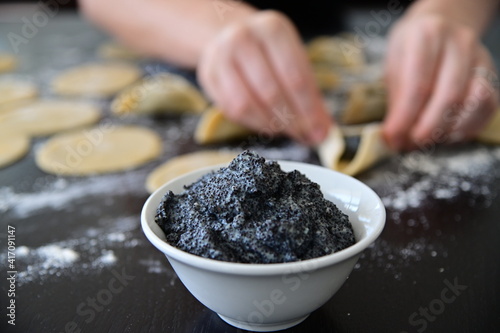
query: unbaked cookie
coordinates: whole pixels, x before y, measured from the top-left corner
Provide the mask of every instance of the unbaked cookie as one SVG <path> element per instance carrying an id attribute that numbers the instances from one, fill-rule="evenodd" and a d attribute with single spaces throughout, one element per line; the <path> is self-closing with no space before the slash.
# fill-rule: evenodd
<path id="1" fill-rule="evenodd" d="M 348 96 L 347 104 L 341 118 L 342 123 L 348 125 L 355 124 L 367 123 L 375 121 L 379 121 L 383 119 L 387 110 L 387 95 L 385 85 L 381 82 L 374 82 L 370 83 L 361 83 L 355 84 L 350 88 Z"/>
<path id="2" fill-rule="evenodd" d="M 50 139 L 46 143 L 36 154 L 36 163 L 39 168 L 48 173 L 64 175 L 72 175 L 77 176 L 106 173 L 120 171 L 137 167 L 158 157 L 161 153 L 161 139 L 156 133 L 146 128 L 134 126 L 118 126 L 101 124 L 100 126 L 84 130 L 79 130 L 68 133 L 60 134 Z"/>
<path id="3" fill-rule="evenodd" d="M 17 67 L 17 60 L 13 55 L 0 53 L 0 73 L 9 72 L 13 70 Z"/>
<path id="4" fill-rule="evenodd" d="M 27 99 L 25 100 L 20 100 L 15 102 L 9 103 L 2 105 L 0 105 L 0 116 L 3 114 L 7 113 L 25 106 L 32 104 L 37 100 L 35 99 Z"/>
<path id="5" fill-rule="evenodd" d="M 188 113 L 200 113 L 207 107 L 207 101 L 201 93 L 186 79 L 182 76 L 170 73 L 161 73 L 142 80 L 138 83 L 130 87 L 118 95 L 113 101 L 111 107 L 112 112 L 116 114 L 165 114 Z"/>
<path id="6" fill-rule="evenodd" d="M 322 144 L 318 146 L 318 154 L 322 165 L 337 171 L 353 176 L 358 174 L 366 170 L 374 165 L 378 162 L 395 154 L 386 144 L 382 136 L 382 129 L 380 123 L 374 123 L 366 125 L 351 127 L 346 127 L 341 129 L 337 126 L 331 129 L 327 138 Z M 346 143 L 352 138 L 357 141 L 356 147 L 350 153 L 346 154 L 348 145 Z"/>
<path id="7" fill-rule="evenodd" d="M 106 59 L 127 60 L 136 60 L 142 58 L 139 54 L 131 49 L 123 45 L 116 42 L 109 42 L 101 44 L 97 50 L 97 55 L 102 58 Z"/>
<path id="8" fill-rule="evenodd" d="M 0 81 L 0 109 L 9 108 L 19 102 L 30 100 L 34 99 L 38 94 L 38 90 L 35 84 L 30 82 L 16 79 L 8 80 L 10 79 L 5 79 Z"/>
<path id="9" fill-rule="evenodd" d="M 140 78 L 142 74 L 140 69 L 136 66 L 124 63 L 92 63 L 73 68 L 62 73 L 52 81 L 52 90 L 56 93 L 61 95 L 82 96 L 87 96 L 108 97 L 114 95 Z"/>
<path id="10" fill-rule="evenodd" d="M 477 140 L 482 142 L 494 144 L 500 144 L 500 108 L 498 108 L 493 118 L 490 122 L 486 127 L 486 128 L 481 131 L 477 138 Z"/>
<path id="11" fill-rule="evenodd" d="M 0 113 L 0 132 L 21 133 L 30 136 L 41 136 L 96 123 L 101 118 L 100 109 L 93 104 L 87 102 L 64 100 L 40 100 L 29 104 Z"/>
<path id="12" fill-rule="evenodd" d="M 341 77 L 333 67 L 321 65 L 313 65 L 313 73 L 317 83 L 320 89 L 324 91 L 330 91 L 338 87 L 341 81 Z"/>
<path id="13" fill-rule="evenodd" d="M 171 159 L 156 168 L 148 175 L 145 186 L 148 191 L 152 193 L 157 189 L 167 182 L 177 177 L 200 168 L 211 166 L 219 164 L 229 163 L 239 154 L 232 152 L 227 152 L 210 150 L 208 151 L 201 151 L 179 156 Z"/>
<path id="14" fill-rule="evenodd" d="M 4 133 L 0 133 L 0 168 L 4 167 L 13 163 L 25 155 L 29 151 L 30 145 L 30 141 L 28 137 L 20 134 L 8 135 Z"/>
<path id="15" fill-rule="evenodd" d="M 199 121 L 196 129 L 194 135 L 195 142 L 199 144 L 209 144 L 224 143 L 243 138 L 253 133 L 253 132 L 245 127 L 228 120 L 221 111 L 214 107 L 211 107 L 203 113 Z"/>
<path id="16" fill-rule="evenodd" d="M 351 39 L 331 36 L 319 36 L 310 41 L 307 45 L 307 51 L 310 61 L 315 64 L 322 64 L 335 67 L 343 67 L 353 69 L 358 69 L 365 65 L 366 61 L 365 62 L 364 50 L 356 45 Z"/>

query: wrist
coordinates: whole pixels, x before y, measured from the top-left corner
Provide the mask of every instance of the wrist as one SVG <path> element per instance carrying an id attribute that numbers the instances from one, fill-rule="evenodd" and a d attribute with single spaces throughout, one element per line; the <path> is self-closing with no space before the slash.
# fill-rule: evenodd
<path id="1" fill-rule="evenodd" d="M 418 0 L 409 9 L 405 17 L 412 18 L 426 16 L 435 16 L 440 17 L 449 22 L 467 27 L 479 38 L 487 27 L 488 23 L 491 19 L 497 4 L 497 0 L 484 0 L 475 2 L 466 0 Z"/>

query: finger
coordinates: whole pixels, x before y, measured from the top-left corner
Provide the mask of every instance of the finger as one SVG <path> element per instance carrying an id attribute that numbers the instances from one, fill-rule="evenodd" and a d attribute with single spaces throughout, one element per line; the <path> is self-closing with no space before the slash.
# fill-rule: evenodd
<path id="1" fill-rule="evenodd" d="M 385 82 L 388 92 L 388 101 L 389 105 L 393 105 L 392 101 L 396 95 L 390 93 L 396 91 L 397 89 L 400 75 L 398 75 L 401 67 L 401 62 L 403 58 L 401 56 L 403 51 L 402 47 L 403 43 L 400 42 L 401 38 L 398 28 L 401 24 L 399 22 L 393 29 L 390 34 L 387 48 L 387 52 L 384 63 L 384 78 Z"/>
<path id="2" fill-rule="evenodd" d="M 392 83 L 389 87 L 390 102 L 388 114 L 384 123 L 384 133 L 387 141 L 395 150 L 408 149 L 410 145 L 409 141 L 409 136 L 410 130 L 417 120 L 421 111 L 426 105 L 430 92 L 433 88 L 433 81 L 439 62 L 440 54 L 442 50 L 442 37 L 439 35 L 432 39 L 427 38 L 427 34 L 419 32 L 415 32 L 407 41 L 403 41 L 404 45 L 401 54 L 393 54 L 391 59 L 398 58 L 399 67 L 394 66 L 390 74 Z M 390 62 L 387 66 L 391 66 Z"/>
<path id="3" fill-rule="evenodd" d="M 298 142 L 305 144 L 307 143 L 300 132 L 290 130 L 291 127 L 274 126 L 276 119 L 273 114 L 268 112 L 258 101 L 256 97 L 241 74 L 241 70 L 234 62 L 231 66 L 224 66 L 224 73 L 221 77 L 220 82 L 221 94 L 228 103 L 226 107 L 228 118 L 238 123 L 240 123 L 252 129 L 261 136 L 266 137 L 273 136 L 284 132 Z"/>
<path id="4" fill-rule="evenodd" d="M 200 62 L 199 69 L 199 74 L 200 80 L 204 88 L 211 97 L 216 105 L 220 107 L 229 119 L 255 130 L 259 129 L 266 120 L 261 113 L 261 109 L 253 102 L 251 94 L 243 83 L 232 58 L 232 47 L 223 43 L 219 43 L 206 51 Z"/>
<path id="5" fill-rule="evenodd" d="M 262 15 L 254 23 L 254 31 L 258 37 L 265 53 L 275 71 L 277 77 L 291 107 L 291 112 L 296 118 L 293 122 L 297 123 L 311 143 L 316 143 L 325 137 L 330 123 L 328 115 L 312 75 L 312 71 L 307 60 L 304 50 L 296 32 L 288 25 L 284 27 L 284 21 L 277 19 L 275 15 Z"/>
<path id="6" fill-rule="evenodd" d="M 198 81 L 211 100 L 215 103 L 216 90 L 216 86 L 220 85 L 220 82 L 218 82 L 218 77 L 212 65 L 216 60 L 215 53 L 213 49 L 209 47 L 200 58 L 199 63 L 197 67 L 197 77 Z"/>
<path id="7" fill-rule="evenodd" d="M 254 41 L 249 41 L 247 38 L 247 42 L 240 42 L 235 51 L 236 53 L 236 61 L 242 73 L 246 78 L 248 83 L 261 103 L 267 108 L 271 109 L 277 104 L 278 99 L 282 97 L 282 91 L 272 69 L 267 61 L 258 44 Z"/>
<path id="8" fill-rule="evenodd" d="M 301 142 L 307 138 L 302 138 L 301 130 L 293 120 L 295 115 L 287 113 L 293 113 L 292 106 L 286 104 L 286 96 L 283 92 L 273 70 L 258 43 L 247 36 L 238 36 L 239 42 L 236 48 L 236 60 L 240 75 L 244 82 L 255 97 L 257 103 L 261 108 L 267 122 L 261 124 L 273 133 L 283 133 L 296 138 L 300 137 Z M 239 34 L 245 34 L 244 31 Z"/>
<path id="9" fill-rule="evenodd" d="M 466 94 L 461 112 L 455 126 L 453 126 L 450 137 L 452 141 L 463 140 L 468 140 L 475 137 L 489 122 L 495 111 L 498 100 L 498 93 L 496 86 L 498 83 L 498 77 L 496 73 L 493 69 L 493 65 L 488 53 L 483 49 L 480 55 L 478 66 L 474 68 L 474 73 Z"/>
<path id="10" fill-rule="evenodd" d="M 463 98 L 465 91 L 470 80 L 470 71 L 473 59 L 470 51 L 475 49 L 468 43 L 463 43 L 452 40 L 445 45 L 439 71 L 436 78 L 436 84 L 429 101 L 422 113 L 411 133 L 412 140 L 418 145 L 422 144 L 435 136 L 435 133 L 449 133 L 451 129 L 454 125 L 456 113 Z"/>
<path id="11" fill-rule="evenodd" d="M 290 122 L 290 111 L 286 104 L 278 104 L 270 110 L 263 105 L 258 99 L 249 85 L 240 68 L 236 65 L 239 78 L 239 84 L 244 85 L 250 98 L 250 106 L 249 111 L 244 114 L 238 114 L 236 120 L 243 121 L 251 126 L 256 132 L 265 136 L 273 136 L 277 134 L 285 134 L 302 144 L 308 144 L 307 140 L 296 124 Z"/>
<path id="12" fill-rule="evenodd" d="M 257 104 L 254 97 L 239 73 L 239 69 L 233 63 L 222 66 L 223 68 L 220 73 L 220 90 L 219 94 L 221 98 L 220 102 L 229 119 L 238 123 L 243 124 L 254 130 L 258 131 L 262 129 L 263 125 L 267 123 L 267 118 L 264 113 L 261 106 Z"/>

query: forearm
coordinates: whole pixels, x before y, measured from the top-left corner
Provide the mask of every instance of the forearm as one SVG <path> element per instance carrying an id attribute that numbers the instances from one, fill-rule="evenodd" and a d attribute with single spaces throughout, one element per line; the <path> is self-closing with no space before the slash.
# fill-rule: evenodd
<path id="1" fill-rule="evenodd" d="M 244 19 L 256 10 L 241 2 L 222 0 L 217 1 L 199 0 L 105 0 L 80 0 L 80 4 L 83 11 L 90 19 L 119 38 L 125 43 L 140 50 L 149 55 L 163 59 L 181 66 L 193 67 L 197 65 L 201 52 L 210 41 L 227 25 Z"/>
<path id="2" fill-rule="evenodd" d="M 468 0 L 420 0 L 415 2 L 409 10 L 408 15 L 416 15 L 426 13 L 444 15 L 458 22 L 468 26 L 479 36 L 485 31 L 489 23 L 493 17 L 498 7 L 500 0 L 480 0 L 476 1 Z"/>

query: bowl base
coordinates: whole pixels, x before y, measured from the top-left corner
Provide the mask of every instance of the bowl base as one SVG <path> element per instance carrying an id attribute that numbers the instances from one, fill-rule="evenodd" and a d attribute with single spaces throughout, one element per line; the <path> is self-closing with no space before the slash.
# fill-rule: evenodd
<path id="1" fill-rule="evenodd" d="M 220 318 L 229 324 L 237 328 L 238 328 L 250 331 L 261 332 L 266 332 L 282 330 L 287 329 L 296 325 L 297 325 L 306 319 L 309 315 L 309 314 L 303 317 L 283 322 L 265 324 L 257 323 L 251 323 L 239 321 L 222 315 L 218 314 Z"/>

